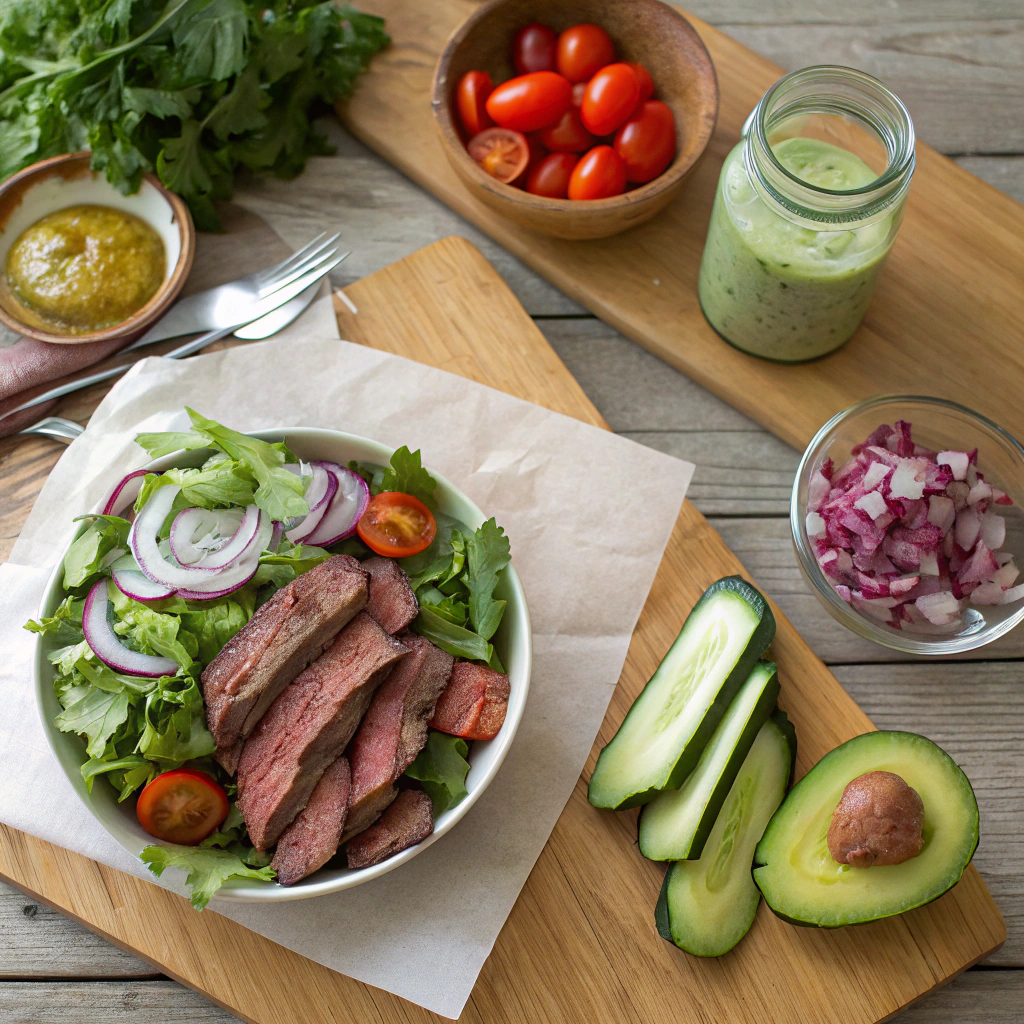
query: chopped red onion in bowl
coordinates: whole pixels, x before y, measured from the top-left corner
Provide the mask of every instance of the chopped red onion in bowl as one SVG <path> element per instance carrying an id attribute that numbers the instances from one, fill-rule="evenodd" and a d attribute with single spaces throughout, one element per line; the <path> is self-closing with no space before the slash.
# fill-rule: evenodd
<path id="1" fill-rule="evenodd" d="M 1013 504 L 1007 495 L 987 481 L 978 468 L 978 450 L 935 452 L 913 442 L 910 422 L 898 419 L 893 427 L 883 423 L 851 451 L 851 458 L 837 469 L 829 458 L 810 476 L 804 527 L 821 571 L 840 598 L 866 616 L 899 630 L 932 634 L 957 632 L 963 628 L 968 605 L 1008 605 L 1024 598 L 1024 584 L 1014 586 L 1019 572 L 1010 553 L 1001 550 L 1006 540 L 1006 522 L 993 506 Z"/>

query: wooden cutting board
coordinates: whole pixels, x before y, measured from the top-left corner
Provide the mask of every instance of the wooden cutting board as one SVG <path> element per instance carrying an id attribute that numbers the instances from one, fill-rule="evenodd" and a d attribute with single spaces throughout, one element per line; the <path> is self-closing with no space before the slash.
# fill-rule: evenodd
<path id="1" fill-rule="evenodd" d="M 448 35 L 478 4 L 470 0 L 361 0 L 361 7 L 384 16 L 394 45 L 376 57 L 349 104 L 338 111 L 354 134 L 578 302 L 794 446 L 802 449 L 821 425 L 835 413 L 870 395 L 895 392 L 934 395 L 955 399 L 990 416 L 1016 436 L 1024 439 L 1024 403 L 1019 399 L 1024 363 L 1020 324 L 1024 321 L 1024 208 L 921 143 L 904 224 L 863 327 L 842 351 L 812 364 L 785 367 L 742 354 L 721 341 L 704 320 L 695 297 L 698 269 L 720 166 L 737 139 L 745 117 L 783 70 L 689 14 L 716 64 L 721 97 L 718 126 L 705 157 L 677 199 L 653 221 L 614 238 L 585 242 L 560 241 L 517 227 L 472 199 L 450 168 L 434 130 L 429 99 L 434 65 Z"/>
<path id="2" fill-rule="evenodd" d="M 636 851 L 636 813 L 599 812 L 587 805 L 585 783 L 600 747 L 608 741 L 706 585 L 743 567 L 691 503 L 685 503 L 633 639 L 623 674 L 587 767 L 498 939 L 461 1020 L 475 1024 L 530 1021 L 755 1024 L 869 1024 L 880 1021 L 994 951 L 1005 939 L 1005 925 L 973 866 L 954 890 L 935 903 L 901 918 L 832 933 L 784 925 L 762 905 L 752 932 L 736 951 L 716 961 L 691 958 L 657 937 L 652 915 L 663 871 Z M 0 825 L 0 878 L 78 921 L 248 1021 L 270 1024 L 377 1020 L 391 1024 L 442 1019 L 396 997 L 330 971 L 214 913 L 196 914 L 184 900 L 145 882 Z M 468 241 L 450 237 L 347 288 L 359 315 L 336 303 L 342 337 L 469 377 L 602 428 L 606 424 L 493 268 Z M 799 738 L 798 775 L 837 744 L 872 727 L 871 723 L 776 608 L 778 632 L 772 651 L 783 680 L 782 703 L 794 722 Z M 9 448 L 0 483 L 25 460 L 19 448 Z"/>

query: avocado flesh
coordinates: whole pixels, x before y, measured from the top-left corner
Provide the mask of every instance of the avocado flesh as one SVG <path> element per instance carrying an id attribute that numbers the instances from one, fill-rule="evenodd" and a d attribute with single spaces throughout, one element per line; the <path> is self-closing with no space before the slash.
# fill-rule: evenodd
<path id="1" fill-rule="evenodd" d="M 753 877 L 773 912 L 792 923 L 829 928 L 867 922 L 896 915 L 931 902 L 954 886 L 973 857 L 979 834 L 978 806 L 969 781 L 950 756 L 925 737 L 905 732 L 883 731 L 858 736 L 825 755 L 795 787 L 771 819 L 755 853 Z M 924 806 L 923 852 L 901 864 L 858 868 L 836 862 L 828 852 L 827 833 L 833 812 L 849 782 L 870 771 L 886 771 L 898 775 L 921 796 Z"/>

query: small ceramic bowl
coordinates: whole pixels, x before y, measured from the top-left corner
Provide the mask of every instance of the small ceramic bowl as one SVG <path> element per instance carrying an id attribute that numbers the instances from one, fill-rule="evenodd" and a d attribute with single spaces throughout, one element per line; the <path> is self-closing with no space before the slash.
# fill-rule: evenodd
<path id="1" fill-rule="evenodd" d="M 444 151 L 456 173 L 475 198 L 517 224 L 542 233 L 568 239 L 588 239 L 612 236 L 651 219 L 673 199 L 707 148 L 716 122 L 719 96 L 714 64 L 696 31 L 676 9 L 658 0 L 493 0 L 472 13 L 453 33 L 440 56 L 432 86 L 432 110 Z M 469 155 L 459 133 L 453 107 L 454 92 L 464 73 L 475 69 L 489 72 L 496 85 L 516 75 L 511 63 L 511 45 L 518 29 L 532 22 L 543 22 L 558 32 L 578 23 L 594 23 L 604 28 L 615 42 L 618 60 L 643 64 L 654 78 L 655 95 L 672 109 L 677 127 L 677 153 L 670 167 L 653 181 L 618 196 L 602 200 L 578 201 L 540 197 L 497 181 L 483 170 Z"/>
<path id="2" fill-rule="evenodd" d="M 167 190 L 154 175 L 144 175 L 139 192 L 125 197 L 101 175 L 90 170 L 91 153 L 82 152 L 54 157 L 29 166 L 0 184 L 0 321 L 16 333 L 36 340 L 59 344 L 75 344 L 118 339 L 128 342 L 138 337 L 166 312 L 181 290 L 192 266 L 195 249 L 195 229 L 186 204 L 180 197 Z M 120 324 L 102 330 L 73 334 L 56 333 L 40 317 L 21 303 L 9 289 L 4 271 L 9 249 L 25 230 L 50 213 L 78 204 L 104 205 L 136 215 L 155 230 L 163 242 L 166 255 L 165 280 L 147 304 Z"/>
<path id="3" fill-rule="evenodd" d="M 495 594 L 507 602 L 501 626 L 492 640 L 509 677 L 510 695 L 505 721 L 495 739 L 472 743 L 469 758 L 471 767 L 466 779 L 467 797 L 435 819 L 432 836 L 373 867 L 351 870 L 330 864 L 292 886 L 284 887 L 272 882 L 235 880 L 220 890 L 215 899 L 264 903 L 289 901 L 324 895 L 353 887 L 400 867 L 438 840 L 463 818 L 494 778 L 512 744 L 526 706 L 532 662 L 531 626 L 524 590 L 511 564 L 502 574 Z M 115 840 L 135 856 L 156 840 L 143 830 L 136 817 L 133 799 L 119 805 L 114 788 L 104 783 L 95 783 L 91 796 L 86 790 L 80 769 L 87 758 L 82 740 L 74 734 L 60 732 L 53 722 L 61 710 L 53 690 L 53 669 L 46 657 L 51 648 L 42 636 L 37 645 L 34 670 L 36 697 L 48 742 L 73 788 L 93 815 Z M 387 466 L 394 451 L 376 442 L 343 432 L 310 428 L 257 431 L 252 436 L 275 443 L 283 440 L 301 460 L 328 459 L 344 465 L 353 460 Z M 435 496 L 440 511 L 476 530 L 487 518 L 469 498 L 437 473 L 432 473 L 439 483 Z M 189 453 L 177 453 L 152 462 L 146 467 L 156 470 L 199 465 L 212 453 L 208 449 Z M 50 578 L 40 609 L 40 616 L 50 616 L 63 598 L 61 559 Z"/>
<path id="4" fill-rule="evenodd" d="M 901 419 L 911 424 L 914 442 L 936 451 L 978 449 L 978 468 L 988 482 L 1008 493 L 1014 504 L 997 509 L 1006 520 L 1006 540 L 1002 550 L 1012 553 L 1016 564 L 1024 569 L 1024 449 L 1015 438 L 984 416 L 948 400 L 915 396 L 880 396 L 860 402 L 829 420 L 810 442 L 799 464 L 791 497 L 790 519 L 794 545 L 802 574 L 821 603 L 834 618 L 861 637 L 900 652 L 917 655 L 947 656 L 978 649 L 1004 635 L 1024 620 L 1024 600 L 1011 605 L 983 606 L 968 605 L 962 628 L 957 632 L 932 635 L 896 629 L 864 614 L 843 600 L 818 565 L 813 544 L 805 531 L 809 480 L 828 457 L 838 468 L 851 457 L 851 450 L 881 424 L 891 424 Z"/>

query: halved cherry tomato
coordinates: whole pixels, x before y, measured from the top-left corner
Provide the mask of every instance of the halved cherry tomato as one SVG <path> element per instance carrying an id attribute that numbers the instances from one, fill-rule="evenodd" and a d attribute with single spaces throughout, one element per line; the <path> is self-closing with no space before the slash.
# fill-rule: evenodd
<path id="1" fill-rule="evenodd" d="M 489 175 L 504 183 L 511 183 L 525 170 L 529 157 L 529 150 L 527 140 L 521 133 L 501 127 L 490 127 L 472 138 L 467 146 L 469 154 Z"/>
<path id="2" fill-rule="evenodd" d="M 535 132 L 525 135 L 529 151 L 529 159 L 526 167 L 520 175 L 508 184 L 518 188 L 525 189 L 530 173 L 548 154 L 548 150 L 539 142 L 539 133 Z"/>
<path id="3" fill-rule="evenodd" d="M 621 194 L 626 188 L 626 172 L 624 163 L 612 147 L 602 144 L 592 149 L 579 160 L 571 175 L 568 191 L 568 198 L 575 200 L 597 200 Z"/>
<path id="4" fill-rule="evenodd" d="M 542 130 L 539 134 L 540 141 L 551 152 L 566 152 L 581 153 L 594 146 L 598 140 L 584 127 L 578 108 L 570 107 L 556 125 Z"/>
<path id="5" fill-rule="evenodd" d="M 161 840 L 180 845 L 195 846 L 214 832 L 225 819 L 230 808 L 226 792 L 209 774 L 191 769 L 177 769 L 161 773 L 145 786 L 137 801 L 136 811 L 139 822 L 148 833 Z"/>
<path id="6" fill-rule="evenodd" d="M 639 90 L 638 104 L 643 103 L 652 98 L 654 94 L 654 84 L 651 75 L 643 65 L 635 63 L 629 63 L 637 78 Z"/>
<path id="7" fill-rule="evenodd" d="M 456 93 L 456 106 L 460 122 L 468 137 L 472 138 L 495 123 L 487 113 L 485 104 L 493 89 L 492 79 L 487 72 L 474 70 L 466 73 L 459 81 Z"/>
<path id="8" fill-rule="evenodd" d="M 359 536 L 367 546 L 377 554 L 388 557 L 401 558 L 417 554 L 429 546 L 436 534 L 436 521 L 429 509 L 416 497 L 400 492 L 390 492 L 384 491 L 372 498 L 357 526 Z"/>
<path id="9" fill-rule="evenodd" d="M 576 153 L 566 152 L 555 152 L 546 157 L 530 172 L 525 190 L 533 194 L 550 198 L 563 199 L 567 198 L 570 179 L 579 157 Z"/>
<path id="10" fill-rule="evenodd" d="M 581 115 L 584 126 L 596 136 L 606 136 L 616 131 L 630 116 L 636 107 L 639 94 L 639 86 L 636 75 L 631 66 L 623 62 L 605 66 L 592 77 L 586 89 L 581 109 Z"/>
<path id="11" fill-rule="evenodd" d="M 516 77 L 495 88 L 487 100 L 486 109 L 490 117 L 499 125 L 520 132 L 531 132 L 556 124 L 571 105 L 572 88 L 567 79 L 553 72 L 542 71 Z"/>
<path id="12" fill-rule="evenodd" d="M 555 59 L 557 40 L 557 35 L 549 26 L 537 23 L 531 23 L 519 30 L 514 39 L 513 46 L 513 63 L 517 74 L 525 74 L 540 71 L 554 71 L 556 67 Z"/>
<path id="13" fill-rule="evenodd" d="M 652 100 L 644 103 L 634 115 L 620 128 L 615 137 L 614 148 L 625 164 L 628 181 L 638 184 L 650 182 L 664 172 L 671 162 L 676 152 L 676 131 L 674 117 L 670 108 L 661 101 Z"/>
<path id="14" fill-rule="evenodd" d="M 556 56 L 556 66 L 558 71 L 573 83 L 588 81 L 599 69 L 615 61 L 615 50 L 613 42 L 605 30 L 596 25 L 583 23 L 572 27 L 562 32 L 558 38 Z"/>

